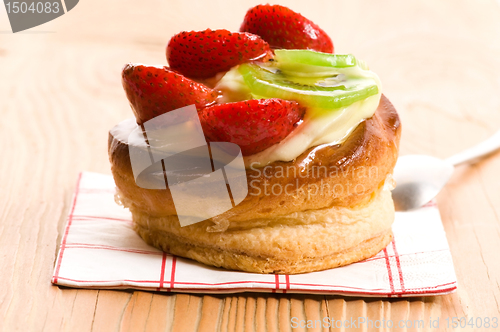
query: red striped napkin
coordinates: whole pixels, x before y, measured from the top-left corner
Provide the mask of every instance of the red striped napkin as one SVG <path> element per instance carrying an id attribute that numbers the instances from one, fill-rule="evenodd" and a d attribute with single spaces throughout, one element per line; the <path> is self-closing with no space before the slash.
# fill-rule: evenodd
<path id="1" fill-rule="evenodd" d="M 452 259 L 437 207 L 433 203 L 414 212 L 397 213 L 393 228 L 394 239 L 386 248 L 370 259 L 343 267 L 319 272 L 297 275 L 269 275 L 238 272 L 211 267 L 186 259 L 167 254 L 147 245 L 133 230 L 130 212 L 116 204 L 114 200 L 115 185 L 111 176 L 85 172 L 80 175 L 57 258 L 52 283 L 63 286 L 83 288 L 116 289 L 138 289 L 155 291 L 203 293 L 266 292 L 336 294 L 347 296 L 397 297 L 446 294 L 455 291 L 457 286 Z"/>

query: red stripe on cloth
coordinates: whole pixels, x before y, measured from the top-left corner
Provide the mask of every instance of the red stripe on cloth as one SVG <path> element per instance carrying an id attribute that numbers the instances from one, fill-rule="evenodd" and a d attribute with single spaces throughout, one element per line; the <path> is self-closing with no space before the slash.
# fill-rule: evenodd
<path id="1" fill-rule="evenodd" d="M 130 223 L 133 221 L 130 219 L 125 219 L 108 217 L 98 216 L 79 215 L 73 217 L 73 220 L 97 219 L 102 220 L 102 219 L 107 220 L 118 221 Z"/>
<path id="2" fill-rule="evenodd" d="M 259 284 L 270 284 L 276 286 L 276 282 L 256 281 L 236 281 L 230 282 L 210 283 L 195 282 L 185 281 L 177 281 L 174 283 L 178 284 L 195 285 L 213 286 L 211 285 L 224 285 L 252 283 Z M 314 283 L 312 286 L 316 286 Z"/>
<path id="3" fill-rule="evenodd" d="M 276 288 L 272 289 L 272 293 L 276 293 L 279 288 L 279 275 L 275 274 L 274 277 L 275 275 L 275 279 L 274 283 L 275 287 Z"/>
<path id="4" fill-rule="evenodd" d="M 284 288 L 283 293 L 287 293 L 287 290 L 291 289 L 290 288 L 290 286 L 289 275 L 285 275 L 285 290 Z"/>
<path id="5" fill-rule="evenodd" d="M 125 279 L 104 280 L 84 280 L 74 279 L 63 277 L 58 277 L 58 279 L 66 280 L 71 281 L 82 283 L 92 282 L 92 283 L 96 282 L 100 283 L 123 282 L 143 283 L 147 283 L 158 284 L 158 279 L 152 280 L 145 280 Z"/>
<path id="6" fill-rule="evenodd" d="M 160 291 L 161 288 L 163 288 L 164 280 L 165 270 L 167 254 L 164 252 L 163 252 L 161 268 L 160 277 L 159 286 L 157 290 L 158 291 Z"/>
<path id="7" fill-rule="evenodd" d="M 423 288 L 407 289 L 405 294 L 415 294 L 419 295 L 430 294 L 441 294 L 455 290 L 457 287 L 455 282 L 451 282 L 431 287 Z M 383 291 L 379 292 L 373 291 L 350 291 L 345 289 L 329 290 L 319 290 L 311 288 L 303 288 L 298 291 L 301 292 L 327 293 L 342 294 L 355 294 L 360 295 L 383 296 L 391 297 L 391 295 Z M 157 283 L 157 280 L 131 280 L 127 279 L 111 280 L 81 280 L 62 277 L 58 279 L 82 283 L 97 283 L 123 282 L 148 283 Z M 177 287 L 176 291 L 198 291 L 200 292 L 204 290 L 208 291 L 223 290 L 227 292 L 234 292 L 238 290 L 248 290 L 248 288 L 189 288 Z M 138 286 L 122 285 L 110 285 L 104 286 L 82 285 L 73 285 L 73 287 L 94 288 L 122 288 L 126 289 L 135 288 Z M 264 288 L 259 287 L 257 288 L 252 287 L 251 290 L 265 290 L 275 293 L 276 289 Z M 178 284 L 196 285 L 201 283 L 179 282 L 175 282 Z M 155 290 L 155 287 L 141 287 L 141 289 L 148 289 Z M 294 283 L 294 285 L 309 285 L 311 284 L 306 284 Z M 452 285 L 451 287 L 441 288 L 448 285 Z M 168 287 L 165 291 L 172 291 Z M 220 285 L 228 283 L 222 283 L 214 285 Z M 259 282 L 263 284 L 267 282 Z"/>
<path id="8" fill-rule="evenodd" d="M 181 281 L 176 281 L 176 284 L 181 285 L 201 285 L 208 286 L 219 285 L 242 284 L 246 283 L 265 284 L 271 284 L 276 286 L 276 282 L 254 281 L 237 281 L 231 282 L 211 283 L 193 282 L 185 281 L 187 282 Z M 367 293 L 371 293 L 364 288 L 354 287 L 342 285 L 333 285 L 317 284 L 297 283 L 293 282 L 292 284 L 298 286 L 302 286 L 325 287 L 335 287 L 341 289 L 356 289 L 360 291 L 353 291 L 359 293 L 365 293 L 361 290 L 365 290 Z M 437 285 L 432 287 L 416 288 L 412 288 L 414 290 L 433 289 L 452 284 L 455 284 L 455 282 L 450 282 L 452 283 L 448 283 Z M 386 293 L 386 291 L 382 289 L 378 292 L 375 290 L 371 291 L 374 293 Z M 406 289 L 407 292 L 412 289 Z"/>
<path id="9" fill-rule="evenodd" d="M 457 288 L 456 284 L 455 286 L 447 288 L 441 289 L 434 291 L 430 291 L 414 292 L 416 293 L 410 292 L 413 294 L 426 295 L 430 295 L 434 294 L 436 295 L 453 291 L 457 289 Z M 405 293 L 408 294 L 409 292 Z"/>
<path id="10" fill-rule="evenodd" d="M 448 283 L 440 284 L 439 285 L 428 287 L 421 287 L 406 289 L 406 293 L 417 293 L 429 291 L 431 292 L 435 292 L 437 291 L 433 289 L 438 289 L 438 288 L 450 285 L 454 285 L 453 287 L 457 288 L 456 287 L 456 282 L 452 282 Z"/>
<path id="11" fill-rule="evenodd" d="M 339 288 L 335 290 L 319 290 L 312 288 L 303 288 L 298 291 L 314 291 L 337 292 L 341 292 L 357 294 L 379 294 L 383 295 L 388 293 L 384 290 L 376 291 L 377 290 L 369 291 L 362 288 L 345 286 L 333 285 L 310 284 L 302 283 L 293 283 L 294 285 L 301 286 L 313 286 L 317 287 L 322 286 Z M 248 283 L 263 284 L 269 284 L 276 285 L 276 282 L 252 281 L 222 282 L 223 283 L 210 283 L 188 282 L 176 281 L 175 283 L 179 285 L 190 285 L 219 286 L 224 285 Z M 451 282 L 430 287 L 406 289 L 406 293 L 412 293 L 419 294 L 423 292 L 429 292 L 433 293 L 440 292 L 440 290 L 434 290 L 449 285 L 455 285 L 451 288 L 456 288 L 456 282 Z M 132 280 L 128 279 L 104 280 L 82 280 L 59 277 L 61 279 L 77 282 L 85 283 L 86 282 L 112 282 L 127 281 L 141 283 L 156 283 L 159 281 L 149 280 Z M 357 289 L 357 291 L 350 291 L 346 288 Z M 219 288 L 222 289 L 239 289 L 237 288 Z M 180 287 L 179 289 L 189 289 Z M 270 288 L 261 288 L 265 290 Z M 206 289 L 204 288 L 195 288 L 198 289 Z M 205 288 L 209 290 L 213 288 Z"/>
<path id="12" fill-rule="evenodd" d="M 305 289 L 300 289 L 298 293 L 303 293 L 307 292 L 321 294 L 327 293 L 330 294 L 350 294 L 354 296 L 358 295 L 381 296 L 391 297 L 391 295 L 384 292 L 361 292 L 342 290 L 320 290 L 303 288 Z M 184 288 L 180 287 L 175 289 L 176 291 L 183 292 L 204 292 L 223 291 L 226 293 L 231 293 L 248 291 L 248 288 Z M 451 287 L 434 290 L 430 289 L 426 290 L 406 292 L 406 294 L 423 295 L 437 295 L 454 291 L 457 288 L 456 283 L 449 283 L 429 288 L 435 288 L 450 284 L 454 285 Z M 113 289 L 111 288 L 128 289 L 157 290 L 157 287 L 141 287 L 126 285 L 107 285 L 103 286 L 85 285 L 72 285 L 72 287 L 76 287 L 94 289 Z M 158 282 L 153 280 L 149 281 L 143 280 L 118 280 L 96 281 L 95 280 L 89 281 L 71 279 L 69 278 L 59 277 L 59 279 L 77 282 L 117 282 L 122 281 L 152 283 Z M 263 288 L 252 288 L 252 292 L 257 290 L 275 293 L 275 289 Z M 163 291 L 172 291 L 168 288 Z"/>
<path id="13" fill-rule="evenodd" d="M 285 277 L 286 285 L 286 289 L 290 289 L 290 282 L 289 275 L 286 275 Z"/>
<path id="14" fill-rule="evenodd" d="M 391 294 L 394 294 L 394 285 L 392 276 L 391 267 L 388 254 L 386 248 L 384 248 L 384 253 L 386 260 L 386 264 L 388 272 L 389 282 L 390 286 Z M 390 294 L 389 297 L 391 296 Z"/>
<path id="15" fill-rule="evenodd" d="M 170 284 L 170 288 L 173 289 L 174 287 L 175 281 L 175 277 L 176 261 L 176 257 L 174 256 L 172 256 L 172 262 L 171 273 Z"/>
<path id="16" fill-rule="evenodd" d="M 74 212 L 76 206 L 77 198 L 79 194 L 79 189 L 82 176 L 82 173 L 80 173 L 77 180 L 75 192 L 72 205 L 71 211 L 68 218 L 68 222 L 65 231 L 61 244 L 59 254 L 58 260 L 56 268 L 53 279 L 53 283 L 57 283 L 60 269 L 64 251 L 65 246 L 70 227 L 72 223 L 72 220 Z"/>
<path id="17" fill-rule="evenodd" d="M 386 291 L 367 291 L 369 290 L 361 291 L 353 291 L 345 290 L 345 288 L 349 288 L 363 290 L 362 288 L 358 288 L 341 286 L 334 286 L 340 288 L 336 290 L 318 290 L 313 288 L 309 288 L 299 289 L 299 291 L 308 290 L 318 291 L 335 292 L 341 292 L 363 294 L 386 294 Z M 88 282 L 98 282 L 102 283 L 109 282 L 118 282 L 123 281 L 143 283 L 158 283 L 158 280 L 136 280 L 126 279 L 104 280 L 82 280 L 74 279 L 63 277 L 58 277 L 60 279 L 83 283 Z M 429 287 L 409 289 L 406 289 L 406 293 L 415 293 L 419 294 L 423 292 L 438 292 L 441 290 L 434 290 L 448 285 L 455 285 L 451 288 L 456 288 L 456 282 L 452 282 Z M 208 285 L 206 286 L 218 285 L 218 286 L 230 284 L 246 283 L 249 281 L 235 282 L 217 283 L 209 284 L 205 283 L 187 282 L 182 282 L 176 281 L 176 284 L 187 285 Z M 295 285 L 315 286 L 317 285 L 311 284 L 292 283 Z M 271 282 L 260 282 L 256 281 L 251 283 L 269 284 Z M 232 288 L 219 288 L 222 289 L 234 289 Z M 264 289 L 270 289 L 268 288 L 261 288 Z M 211 289 L 210 287 L 205 289 Z M 203 289 L 201 288 L 195 288 L 198 289 Z M 275 284 L 274 282 L 271 284 Z"/>
<path id="18" fill-rule="evenodd" d="M 65 248 L 80 249 L 91 249 L 110 250 L 126 252 L 143 254 L 152 255 L 162 255 L 162 252 L 149 251 L 145 250 L 135 249 L 129 249 L 110 246 L 104 245 L 84 244 L 82 243 L 66 243 Z"/>
<path id="19" fill-rule="evenodd" d="M 400 258 L 396 248 L 395 240 L 393 237 L 392 245 L 395 255 L 397 266 L 398 270 L 402 293 L 404 293 L 405 292 L 404 279 L 400 261 Z"/>
<path id="20" fill-rule="evenodd" d="M 319 294 L 340 295 L 350 294 L 352 296 L 362 296 L 364 295 L 378 297 L 391 297 L 391 295 L 386 293 L 368 292 L 356 292 L 339 290 L 324 290 L 306 289 L 297 290 L 296 294 L 306 294 L 310 293 Z M 180 292 L 201 293 L 206 292 L 210 293 L 216 291 L 222 291 L 226 293 L 248 292 L 250 290 L 247 288 L 233 288 L 229 289 L 225 288 L 199 288 L 195 289 L 187 288 L 177 288 L 176 291 Z M 420 295 L 424 295 L 428 294 L 437 295 L 450 292 L 456 289 L 456 287 L 451 287 L 449 288 L 443 289 L 435 291 L 427 291 L 415 293 L 415 294 Z M 255 291 L 270 292 L 274 293 L 275 289 L 259 288 L 252 288 L 251 291 Z M 99 286 L 84 286 L 87 288 L 95 287 L 99 288 Z M 104 286 L 107 287 L 120 287 L 118 286 Z"/>

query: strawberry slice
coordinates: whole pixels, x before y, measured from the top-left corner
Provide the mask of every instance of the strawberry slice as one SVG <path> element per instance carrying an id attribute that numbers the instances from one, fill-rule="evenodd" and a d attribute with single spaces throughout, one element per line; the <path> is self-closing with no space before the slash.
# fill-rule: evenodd
<path id="1" fill-rule="evenodd" d="M 208 141 L 216 141 L 231 142 L 239 145 L 244 156 L 255 154 L 283 140 L 297 126 L 299 121 L 303 118 L 306 109 L 295 102 L 274 98 L 272 99 L 249 100 L 231 103 L 213 105 L 206 108 L 199 112 L 199 117 L 206 137 Z"/>
<path id="2" fill-rule="evenodd" d="M 239 64 L 253 60 L 265 61 L 274 56 L 268 44 L 258 36 L 248 33 L 233 33 L 225 29 L 215 30 L 208 29 L 203 31 L 182 32 L 172 37 L 168 44 L 166 52 L 168 61 L 171 68 L 189 77 L 198 78 L 208 78 L 213 76 L 219 72 L 226 71 Z"/>
<path id="3" fill-rule="evenodd" d="M 270 44 L 272 48 L 297 49 L 308 49 L 328 53 L 333 53 L 334 49 L 332 41 L 328 35 L 317 25 L 300 14 L 295 12 L 288 8 L 280 5 L 258 5 L 248 10 L 239 31 L 249 32 L 258 35 Z"/>
<path id="4" fill-rule="evenodd" d="M 184 106 L 195 104 L 198 110 L 214 103 L 218 96 L 215 91 L 200 83 L 195 82 L 171 70 L 167 67 L 153 66 L 149 66 L 138 64 L 128 64 L 123 68 L 122 75 L 122 84 L 135 116 L 138 124 L 141 124 L 159 115 Z"/>

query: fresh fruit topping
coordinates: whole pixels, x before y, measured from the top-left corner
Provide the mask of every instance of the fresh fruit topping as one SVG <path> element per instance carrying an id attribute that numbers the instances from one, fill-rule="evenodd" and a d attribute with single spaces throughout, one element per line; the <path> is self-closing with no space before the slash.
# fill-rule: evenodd
<path id="1" fill-rule="evenodd" d="M 157 116 L 184 106 L 195 104 L 198 110 L 215 103 L 217 96 L 215 91 L 200 83 L 195 82 L 171 70 L 167 67 L 151 66 L 136 64 L 128 64 L 123 68 L 122 75 L 122 83 L 138 124 L 141 124 Z"/>
<path id="2" fill-rule="evenodd" d="M 219 72 L 227 71 L 232 67 L 245 62 L 256 60 L 265 61 L 273 57 L 273 54 L 268 44 L 258 36 L 248 33 L 231 32 L 223 29 L 217 30 L 212 30 L 208 29 L 203 31 L 182 32 L 172 37 L 168 44 L 166 52 L 168 61 L 171 68 L 189 77 L 198 78 L 208 78 L 213 76 Z"/>
<path id="3" fill-rule="evenodd" d="M 373 79 L 365 78 L 353 78 L 346 80 L 344 75 L 320 78 L 309 78 L 289 76 L 278 71 L 274 73 L 256 65 L 249 64 L 241 65 L 239 69 L 247 85 L 255 97 L 264 98 L 276 97 L 288 100 L 295 100 L 300 102 L 305 106 L 325 109 L 329 110 L 347 106 L 357 101 L 361 100 L 378 93 L 378 87 L 376 83 Z"/>
<path id="4" fill-rule="evenodd" d="M 222 141 L 235 143 L 240 146 L 243 155 L 246 156 L 254 154 L 264 150 L 271 146 L 280 142 L 296 127 L 304 115 L 306 109 L 295 102 L 275 98 L 271 99 L 258 99 L 216 105 L 210 106 L 202 110 L 199 114 L 200 119 L 206 138 L 210 141 Z"/>
<path id="5" fill-rule="evenodd" d="M 238 68 L 245 84 L 254 98 L 278 98 L 296 101 L 307 107 L 331 110 L 346 106 L 379 93 L 379 79 L 375 74 L 368 70 L 365 64 L 351 55 L 337 55 L 321 53 L 310 51 L 286 50 L 277 50 L 275 61 L 271 64 L 262 65 L 252 64 L 242 64 Z"/>
<path id="6" fill-rule="evenodd" d="M 295 12 L 284 6 L 267 4 L 265 5 L 259 5 L 249 9 L 240 28 L 240 31 L 249 32 L 260 36 L 271 45 L 272 48 L 297 49 L 309 49 L 327 53 L 333 53 L 334 47 L 331 39 L 321 28 L 311 21 L 300 14 Z"/>
<path id="7" fill-rule="evenodd" d="M 275 50 L 275 59 L 280 70 L 285 73 L 292 76 L 318 77 L 329 76 L 337 74 L 339 70 L 344 70 L 347 68 L 352 68 L 358 66 L 362 69 L 368 69 L 362 61 L 358 60 L 352 55 L 348 54 L 346 55 L 323 53 L 307 50 Z"/>

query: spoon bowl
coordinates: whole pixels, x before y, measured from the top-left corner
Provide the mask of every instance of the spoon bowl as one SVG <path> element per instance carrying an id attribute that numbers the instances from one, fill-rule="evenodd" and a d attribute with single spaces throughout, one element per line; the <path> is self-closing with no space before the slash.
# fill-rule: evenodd
<path id="1" fill-rule="evenodd" d="M 500 149 L 500 131 L 497 131 L 493 136 L 477 145 L 451 157 L 445 160 L 425 155 L 411 155 L 400 157 L 397 162 L 394 171 L 393 176 L 396 182 L 396 187 L 392 192 L 392 197 L 395 205 L 396 211 L 406 211 L 418 208 L 424 205 L 434 198 L 445 185 L 452 175 L 455 166 L 463 164 L 469 164 L 477 162 L 486 156 Z"/>
<path id="2" fill-rule="evenodd" d="M 392 194 L 396 210 L 401 211 L 413 210 L 422 206 L 433 199 L 437 195 L 447 182 L 451 176 L 454 170 L 454 166 L 450 163 L 441 159 L 425 155 L 408 155 L 399 158 L 394 169 L 394 178 L 396 181 L 396 187 L 392 192 Z"/>

